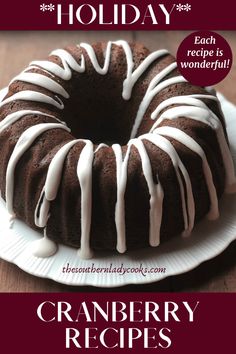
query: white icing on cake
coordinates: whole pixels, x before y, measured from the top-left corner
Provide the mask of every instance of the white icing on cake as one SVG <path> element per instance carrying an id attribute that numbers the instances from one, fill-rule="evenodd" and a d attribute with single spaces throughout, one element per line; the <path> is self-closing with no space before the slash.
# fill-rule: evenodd
<path id="1" fill-rule="evenodd" d="M 60 98 L 59 99 L 56 95 L 54 99 L 44 94 L 38 92 L 27 90 L 25 91 L 21 91 L 14 94 L 8 98 L 4 99 L 0 104 L 0 108 L 5 105 L 12 102 L 19 100 L 37 102 L 48 104 L 53 106 L 59 109 L 64 109 L 64 105 Z"/>
<path id="2" fill-rule="evenodd" d="M 117 181 L 117 200 L 115 210 L 115 221 L 117 233 L 117 246 L 116 248 L 118 252 L 123 253 L 126 251 L 126 246 L 125 213 L 125 193 L 127 181 L 127 174 L 128 164 L 131 146 L 131 142 L 130 140 L 128 147 L 124 160 L 122 159 L 122 155 L 121 146 L 118 144 L 114 144 L 112 147 L 114 151 L 116 157 Z"/>
<path id="3" fill-rule="evenodd" d="M 6 174 L 6 206 L 9 214 L 14 214 L 13 204 L 14 194 L 14 178 L 15 168 L 17 163 L 21 157 L 32 145 L 37 137 L 48 130 L 55 129 L 63 129 L 69 131 L 71 130 L 62 124 L 52 123 L 42 123 L 33 126 L 24 131 L 17 142 L 12 153 L 8 163 Z"/>
<path id="4" fill-rule="evenodd" d="M 152 169 L 150 161 L 146 150 L 142 140 L 140 139 L 135 139 L 132 141 L 131 139 L 131 144 L 136 147 L 139 153 L 141 159 L 143 172 L 145 178 L 147 183 L 150 196 L 150 202 L 149 221 L 150 225 L 149 230 L 149 242 L 150 246 L 154 247 L 160 245 L 160 231 L 162 216 L 162 206 L 164 195 L 163 189 L 161 185 L 159 179 L 157 185 L 153 180 Z"/>
<path id="5" fill-rule="evenodd" d="M 17 81 L 21 81 L 39 86 L 48 90 L 54 93 L 54 94 L 58 94 L 65 98 L 69 98 L 69 95 L 62 86 L 50 78 L 44 75 L 30 72 L 30 73 L 24 71 L 13 79 L 10 83 Z"/>
<path id="6" fill-rule="evenodd" d="M 80 155 L 77 167 L 77 173 L 80 184 L 81 190 L 81 239 L 80 243 L 81 243 L 79 254 L 82 258 L 88 259 L 92 257 L 93 253 L 90 247 L 90 230 L 91 226 L 92 204 L 92 168 L 94 155 L 93 150 L 93 145 L 91 141 L 87 140 L 82 141 L 86 143 Z"/>
<path id="7" fill-rule="evenodd" d="M 157 175 L 157 184 L 153 179 L 151 163 L 146 148 L 147 141 L 163 151 L 168 155 L 175 171 L 179 187 L 181 197 L 184 227 L 183 235 L 188 236 L 194 227 L 195 207 L 191 182 L 188 172 L 174 146 L 168 138 L 172 138 L 182 144 L 200 157 L 202 161 L 203 171 L 210 199 L 210 209 L 208 215 L 209 219 L 215 219 L 219 216 L 217 194 L 212 175 L 205 153 L 200 145 L 186 133 L 176 128 L 160 125 L 165 119 L 174 120 L 182 117 L 203 123 L 215 131 L 222 157 L 226 173 L 225 192 L 236 192 L 236 182 L 232 158 L 220 119 L 214 114 L 202 100 L 206 99 L 218 102 L 216 97 L 210 94 L 196 94 L 172 97 L 165 100 L 159 104 L 151 114 L 151 118 L 155 121 L 150 132 L 135 139 L 142 119 L 154 97 L 163 90 L 174 84 L 182 83 L 186 81 L 182 76 L 167 77 L 177 68 L 176 63 L 171 63 L 157 74 L 151 81 L 140 104 L 131 132 L 131 139 L 128 143 L 126 152 L 123 157 L 121 145 L 117 144 L 112 145 L 116 162 L 117 196 L 115 211 L 115 221 L 117 236 L 117 250 L 122 253 L 126 251 L 125 197 L 127 182 L 129 160 L 132 148 L 136 148 L 140 156 L 143 174 L 150 196 L 149 225 L 149 242 L 151 246 L 158 246 L 160 242 L 160 232 L 162 221 L 163 202 L 165 194 Z M 81 73 L 85 72 L 86 66 L 84 54 L 88 56 L 96 72 L 101 75 L 107 75 L 109 68 L 113 47 L 118 46 L 125 52 L 127 64 L 127 71 L 121 94 L 124 100 L 130 100 L 132 93 L 133 87 L 150 65 L 160 58 L 169 53 L 165 50 L 159 50 L 149 54 L 134 71 L 134 65 L 132 51 L 128 43 L 122 40 L 114 42 L 108 42 L 104 58 L 104 65 L 100 67 L 94 50 L 91 45 L 85 43 L 79 44 L 82 52 L 79 62 L 66 50 L 55 50 L 50 54 L 57 58 L 62 65 L 49 61 L 34 61 L 20 74 L 14 78 L 11 82 L 21 81 L 39 86 L 49 91 L 50 95 L 30 90 L 24 90 L 16 93 L 0 102 L 0 108 L 7 104 L 20 100 L 50 105 L 60 110 L 64 110 L 64 100 L 68 100 L 69 94 L 59 82 L 72 79 L 72 70 Z M 81 190 L 81 233 L 80 237 L 81 243 L 79 254 L 82 258 L 91 258 L 93 253 L 90 246 L 90 238 L 92 203 L 92 174 L 94 155 L 101 149 L 108 146 L 102 143 L 96 148 L 90 140 L 77 139 L 67 143 L 58 150 L 49 164 L 45 183 L 42 189 L 35 211 L 35 225 L 44 229 L 44 237 L 35 243 L 33 252 L 35 256 L 44 257 L 49 256 L 55 252 L 57 248 L 56 244 L 47 238 L 47 223 L 50 216 L 50 204 L 57 196 L 66 158 L 73 146 L 79 142 L 84 144 L 80 154 L 77 166 L 77 175 Z M 14 217 L 14 176 L 16 164 L 23 155 L 32 145 L 37 137 L 51 129 L 63 129 L 69 131 L 63 122 L 36 124 L 24 131 L 17 142 L 8 162 L 6 174 L 6 204 L 9 213 Z M 54 116 L 40 111 L 28 110 L 22 110 L 8 114 L 0 123 L 0 133 L 19 120 L 28 115 L 42 115 L 59 120 Z"/>
<path id="8" fill-rule="evenodd" d="M 193 228 L 194 222 L 195 212 L 195 208 L 193 196 L 191 183 L 189 175 L 186 169 L 178 155 L 173 145 L 167 139 L 160 135 L 156 134 L 147 134 L 140 137 L 140 139 L 144 139 L 149 141 L 162 150 L 167 153 L 173 165 L 179 185 L 181 197 L 184 223 L 184 231 L 183 235 L 188 236 L 191 232 Z M 181 172 L 184 179 L 185 185 L 184 187 L 181 176 L 179 170 Z M 187 194 L 185 196 L 185 189 Z M 164 198 L 164 192 L 163 195 Z"/>
<path id="9" fill-rule="evenodd" d="M 212 173 L 206 157 L 205 153 L 199 144 L 191 137 L 183 131 L 177 128 L 170 127 L 164 126 L 165 127 L 155 128 L 154 133 L 165 136 L 173 138 L 200 156 L 202 160 L 202 165 L 206 183 L 208 189 L 210 201 L 210 209 L 207 217 L 211 220 L 217 219 L 219 215 L 218 204 L 218 200 L 215 186 L 213 180 Z"/>

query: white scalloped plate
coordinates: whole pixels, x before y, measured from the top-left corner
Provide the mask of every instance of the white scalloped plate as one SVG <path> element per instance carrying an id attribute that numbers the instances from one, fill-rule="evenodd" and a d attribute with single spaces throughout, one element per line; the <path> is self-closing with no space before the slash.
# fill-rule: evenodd
<path id="1" fill-rule="evenodd" d="M 116 287 L 131 284 L 142 284 L 158 281 L 168 276 L 175 275 L 186 272 L 196 267 L 201 263 L 218 255 L 236 238 L 236 195 L 222 197 L 220 204 L 221 217 L 213 223 L 206 220 L 201 221 L 195 228 L 190 238 L 184 239 L 177 237 L 169 242 L 154 249 L 146 249 L 130 252 L 124 255 L 107 252 L 97 252 L 93 260 L 81 260 L 75 249 L 60 245 L 58 251 L 54 256 L 47 258 L 38 258 L 31 255 L 31 242 L 43 236 L 27 227 L 22 221 L 16 220 L 13 228 L 9 230 L 9 219 L 3 201 L 0 202 L 0 257 L 15 264 L 25 271 L 36 276 L 49 278 L 60 283 L 79 286 L 90 285 L 100 287 Z M 236 107 L 225 99 L 222 95 L 219 95 L 226 118 L 229 137 L 233 157 L 236 165 Z M 63 272 L 63 268 L 68 264 L 78 272 Z M 165 268 L 165 272 L 158 272 L 156 268 Z M 123 269 L 128 269 L 125 274 L 120 273 Z M 143 272 L 139 271 L 142 266 Z"/>

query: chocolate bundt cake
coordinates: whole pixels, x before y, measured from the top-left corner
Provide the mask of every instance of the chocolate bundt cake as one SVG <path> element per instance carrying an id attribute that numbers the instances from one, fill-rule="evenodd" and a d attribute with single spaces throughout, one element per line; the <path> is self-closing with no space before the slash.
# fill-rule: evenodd
<path id="1" fill-rule="evenodd" d="M 55 244 L 61 243 L 79 248 L 81 257 L 90 258 L 93 250 L 103 249 L 124 252 L 128 249 L 156 246 L 178 234 L 189 235 L 197 221 L 207 215 L 211 220 L 218 217 L 218 200 L 224 191 L 235 191 L 235 179 L 233 163 L 228 145 L 224 119 L 218 100 L 214 93 L 188 83 L 178 72 L 175 60 L 165 49 L 150 53 L 143 45 L 121 41 L 79 45 L 53 51 L 47 60 L 33 62 L 10 82 L 7 93 L 0 105 L 0 189 L 8 211 L 12 217 L 20 218 L 32 228 L 44 232 L 44 237 L 37 243 L 35 254 L 39 256 L 48 256 L 55 251 Z"/>

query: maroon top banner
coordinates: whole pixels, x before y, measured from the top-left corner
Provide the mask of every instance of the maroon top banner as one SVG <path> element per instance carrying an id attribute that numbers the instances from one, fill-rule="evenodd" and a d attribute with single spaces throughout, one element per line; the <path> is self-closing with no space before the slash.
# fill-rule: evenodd
<path id="1" fill-rule="evenodd" d="M 135 1 L 133 0 L 122 1 L 114 0 L 105 1 L 89 0 L 33 0 L 23 0 L 21 1 L 13 1 L 1 2 L 0 20 L 0 30 L 201 30 L 236 30 L 235 5 L 235 1 L 231 0 L 220 1 L 184 0 L 177 1 L 163 0 L 158 1 L 150 0 Z"/>

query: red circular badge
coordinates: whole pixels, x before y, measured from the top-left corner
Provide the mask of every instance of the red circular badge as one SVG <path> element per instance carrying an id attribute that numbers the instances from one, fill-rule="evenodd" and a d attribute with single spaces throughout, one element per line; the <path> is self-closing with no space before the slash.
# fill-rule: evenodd
<path id="1" fill-rule="evenodd" d="M 201 86 L 208 86 L 216 84 L 225 78 L 231 69 L 232 63 L 232 51 L 227 41 L 219 34 L 211 31 L 198 31 L 191 34 L 184 39 L 180 45 L 177 52 L 177 62 L 179 71 L 190 83 Z"/>

